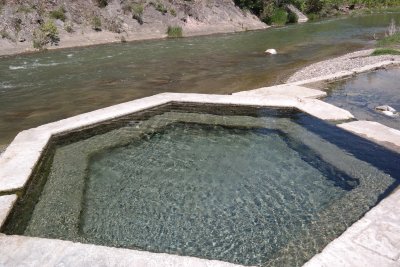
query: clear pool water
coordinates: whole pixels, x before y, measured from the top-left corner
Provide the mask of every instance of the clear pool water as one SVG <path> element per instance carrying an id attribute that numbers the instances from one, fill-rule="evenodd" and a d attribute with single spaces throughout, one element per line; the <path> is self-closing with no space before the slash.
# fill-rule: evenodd
<path id="1" fill-rule="evenodd" d="M 350 111 L 358 120 L 369 120 L 379 122 L 389 127 L 400 130 L 400 116 L 394 117 L 389 117 L 375 110 L 375 107 L 384 105 L 388 105 L 400 112 L 400 86 L 399 82 L 400 68 L 392 68 L 394 69 L 383 70 L 379 70 L 372 72 L 360 74 L 355 77 L 327 85 L 328 96 L 323 100 Z"/>
<path id="2" fill-rule="evenodd" d="M 5 233 L 71 240 L 81 242 L 214 259 L 247 265 L 300 266 L 358 219 L 397 185 L 394 173 L 398 173 L 399 159 L 393 154 L 354 136 L 349 136 L 332 126 L 292 111 L 269 111 L 256 109 L 248 114 L 235 114 L 234 109 L 223 108 L 225 114 L 212 114 L 169 108 L 163 111 L 152 111 L 145 119 L 135 118 L 124 119 L 124 123 L 108 124 L 108 130 L 96 131 L 60 138 L 49 151 L 40 169 L 4 228 Z M 391 164 L 383 165 L 373 157 L 379 157 L 385 152 Z M 369 154 L 353 148 L 360 146 L 376 154 Z M 342 144 L 343 139 L 352 144 Z"/>

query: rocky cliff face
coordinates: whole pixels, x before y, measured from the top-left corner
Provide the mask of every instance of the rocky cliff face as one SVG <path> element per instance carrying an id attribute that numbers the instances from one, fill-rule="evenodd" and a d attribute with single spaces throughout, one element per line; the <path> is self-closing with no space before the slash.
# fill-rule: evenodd
<path id="1" fill-rule="evenodd" d="M 60 46 L 65 47 L 120 41 L 166 37 L 169 26 L 182 28 L 183 36 L 250 30 L 268 27 L 255 16 L 235 6 L 232 0 L 111 0 L 27 0 L 14 0 L 10 1 L 0 0 L 0 48 L 0 54 L 7 54 L 7 51 L 24 50 L 32 48 L 32 44 L 35 39 L 51 37 L 57 37 L 44 43 L 44 47 Z"/>

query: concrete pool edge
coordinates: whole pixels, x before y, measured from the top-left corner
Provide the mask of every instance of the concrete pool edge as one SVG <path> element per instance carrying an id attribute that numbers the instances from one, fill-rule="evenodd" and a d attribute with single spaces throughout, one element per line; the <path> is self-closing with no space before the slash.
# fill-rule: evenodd
<path id="1" fill-rule="evenodd" d="M 11 193 L 24 187 L 31 175 L 44 149 L 52 136 L 79 129 L 83 127 L 100 123 L 164 104 L 176 102 L 267 107 L 292 108 L 302 111 L 323 120 L 336 120 L 340 121 L 354 119 L 353 115 L 349 112 L 319 100 L 307 98 L 309 96 L 275 95 L 273 90 L 272 94 L 266 95 L 248 95 L 244 94 L 228 95 L 218 95 L 165 93 L 124 103 L 90 112 L 21 132 L 17 136 L 0 157 L 0 209 L 0 213 L 5 214 L 4 219 L 11 210 L 17 196 Z M 114 264 L 122 262 L 128 265 L 134 263 L 139 266 L 238 266 L 230 263 L 183 256 L 145 252 L 132 250 L 76 243 L 59 240 L 20 236 L 8 236 L 0 233 L 1 250 L 15 255 L 11 256 L 6 253 L 0 253 L 0 263 L 5 263 L 9 260 L 35 262 L 39 265 L 45 262 L 56 264 L 68 262 L 83 266 L 92 263 L 103 263 Z M 324 250 L 309 261 L 306 265 L 313 266 L 321 266 L 321 263 L 334 265 L 341 258 L 332 258 L 329 251 L 346 241 L 358 247 L 352 249 L 365 248 L 371 254 L 369 235 L 365 238 L 359 237 L 357 243 L 348 240 L 349 233 L 360 232 L 359 225 L 370 226 L 365 223 L 372 220 L 381 221 L 379 214 L 387 213 L 390 218 L 395 218 L 389 216 L 394 209 L 389 205 L 400 198 L 400 191 L 398 190 L 368 212 L 367 215 L 351 226 L 339 237 L 330 243 Z M 355 266 L 352 258 L 353 250 L 347 262 L 349 266 Z M 381 266 L 393 266 L 385 259 L 380 261 Z M 379 227 L 374 228 L 370 227 L 366 230 L 379 234 Z M 400 226 L 400 214 L 394 219 Z M 397 254 L 391 252 L 392 258 L 398 258 Z M 379 240 L 375 240 L 376 246 L 379 250 Z M 346 253 L 343 260 L 343 265 L 346 266 Z M 400 148 L 400 135 L 396 142 Z M 351 128 L 346 130 L 355 133 Z M 14 257 L 19 254 L 20 260 Z M 395 261 L 394 266 L 400 263 Z M 384 257 L 377 253 L 379 257 Z"/>
<path id="2" fill-rule="evenodd" d="M 345 120 L 352 119 L 353 115 L 347 111 L 321 101 L 313 99 L 307 99 L 285 96 L 273 95 L 265 97 L 214 95 L 191 94 L 169 93 L 164 93 L 157 95 L 128 102 L 90 112 L 20 132 L 6 150 L 0 157 L 0 192 L 11 192 L 23 188 L 28 180 L 38 162 L 41 155 L 47 144 L 52 136 L 68 132 L 144 110 L 172 102 L 237 105 L 267 107 L 294 108 L 309 114 L 323 120 Z"/>

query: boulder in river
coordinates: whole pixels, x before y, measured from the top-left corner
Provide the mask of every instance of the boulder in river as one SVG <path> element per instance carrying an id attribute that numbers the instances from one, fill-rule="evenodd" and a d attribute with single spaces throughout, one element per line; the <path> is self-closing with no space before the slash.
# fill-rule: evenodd
<path id="1" fill-rule="evenodd" d="M 387 105 L 381 105 L 383 106 L 379 106 L 375 107 L 375 110 L 382 113 L 383 114 L 387 116 L 393 117 L 394 116 L 398 116 L 399 114 L 395 109 Z"/>
<path id="2" fill-rule="evenodd" d="M 275 55 L 277 54 L 277 51 L 274 49 L 269 49 L 265 51 L 266 54 Z"/>

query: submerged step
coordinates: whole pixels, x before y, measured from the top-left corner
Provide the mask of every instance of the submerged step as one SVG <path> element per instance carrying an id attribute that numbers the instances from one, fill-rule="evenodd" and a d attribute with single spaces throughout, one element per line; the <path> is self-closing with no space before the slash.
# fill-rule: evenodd
<path id="1" fill-rule="evenodd" d="M 347 130 L 360 136 L 374 141 L 390 149 L 400 152 L 400 131 L 386 126 L 381 124 L 377 122 L 369 121 L 352 121 L 354 122 L 344 123 L 337 126 L 341 128 Z"/>

